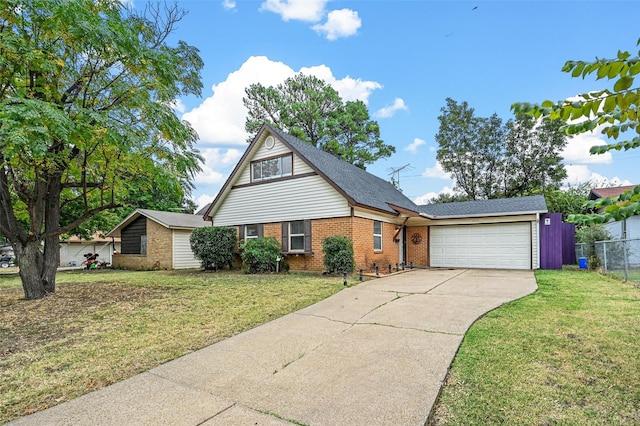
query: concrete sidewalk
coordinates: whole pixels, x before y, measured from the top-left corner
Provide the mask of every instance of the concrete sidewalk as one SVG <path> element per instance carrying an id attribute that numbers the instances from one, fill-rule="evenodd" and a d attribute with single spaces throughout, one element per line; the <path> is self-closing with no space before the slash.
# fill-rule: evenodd
<path id="1" fill-rule="evenodd" d="M 537 288 L 532 271 L 458 270 L 431 269 L 413 271 L 367 282 L 347 289 L 314 305 L 208 347 L 116 384 L 46 410 L 14 421 L 10 425 L 283 425 L 298 424 L 323 425 L 423 425 L 437 396 L 448 369 L 467 329 L 480 316 L 504 303 L 534 292 Z"/>

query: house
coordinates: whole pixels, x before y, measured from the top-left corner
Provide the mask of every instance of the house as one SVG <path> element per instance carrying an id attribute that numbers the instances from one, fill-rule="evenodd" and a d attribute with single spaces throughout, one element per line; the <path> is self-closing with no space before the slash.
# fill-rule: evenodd
<path id="1" fill-rule="evenodd" d="M 235 226 L 240 240 L 262 236 L 275 237 L 282 245 L 282 249 L 291 270 L 323 271 L 322 239 L 337 234 L 347 236 L 353 241 L 357 269 L 370 270 L 377 266 L 384 270 L 390 265 L 411 265 L 421 267 L 460 267 L 534 269 L 539 267 L 539 215 L 547 211 L 543 196 L 418 206 L 388 182 L 268 125 L 264 124 L 203 216 L 215 226 Z"/>
<path id="2" fill-rule="evenodd" d="M 81 266 L 86 259 L 84 255 L 88 253 L 96 253 L 99 255 L 98 260 L 111 264 L 113 253 L 120 251 L 120 238 L 106 237 L 96 232 L 88 241 L 77 236 L 73 236 L 59 241 L 59 266 L 63 267 L 70 266 Z"/>
<path id="3" fill-rule="evenodd" d="M 210 222 L 205 222 L 202 215 L 167 212 L 143 209 L 137 209 L 126 218 L 112 230 L 107 233 L 107 237 L 119 237 L 121 241 L 121 248 L 119 253 L 113 255 L 112 267 L 118 268 L 144 270 L 157 269 L 179 269 L 198 268 L 202 265 L 199 260 L 195 258 L 191 249 L 189 238 L 193 230 L 200 227 L 211 226 Z"/>
<path id="4" fill-rule="evenodd" d="M 613 239 L 631 239 L 640 238 L 640 216 L 636 215 L 621 221 L 614 221 L 610 222 L 605 225 L 607 232 L 611 235 Z M 589 200 L 595 200 L 606 197 L 616 197 L 629 190 L 633 190 L 637 185 L 629 185 L 627 186 L 623 186 L 603 188 L 594 188 L 590 191 Z"/>

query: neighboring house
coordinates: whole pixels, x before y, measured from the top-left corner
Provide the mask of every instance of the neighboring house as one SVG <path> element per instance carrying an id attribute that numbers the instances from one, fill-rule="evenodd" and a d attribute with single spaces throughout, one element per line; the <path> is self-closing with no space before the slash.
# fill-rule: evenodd
<path id="1" fill-rule="evenodd" d="M 633 239 L 640 238 L 640 216 L 636 215 L 621 221 L 614 221 L 610 222 L 605 225 L 607 232 L 611 235 L 613 239 Z M 590 191 L 589 200 L 594 200 L 605 197 L 615 197 L 620 195 L 625 191 L 634 189 L 637 185 L 631 185 L 629 186 L 625 186 L 602 188 L 595 188 Z"/>
<path id="2" fill-rule="evenodd" d="M 116 268 L 145 270 L 156 269 L 180 269 L 197 268 L 201 266 L 200 261 L 195 258 L 192 252 L 189 239 L 193 230 L 200 227 L 211 226 L 211 222 L 205 222 L 202 215 L 185 214 L 142 209 L 137 209 L 106 235 L 110 237 L 121 237 L 121 251 L 113 256 L 112 266 Z"/>
<path id="3" fill-rule="evenodd" d="M 384 270 L 390 265 L 402 264 L 423 267 L 455 267 L 533 269 L 539 268 L 539 215 L 547 211 L 543 196 L 418 206 L 388 182 L 279 130 L 266 125 L 260 130 L 204 215 L 215 226 L 237 226 L 239 240 L 269 235 L 279 240 L 291 270 L 323 271 L 322 239 L 334 235 L 345 235 L 353 241 L 357 269 L 372 270 L 375 264 Z"/>
<path id="4" fill-rule="evenodd" d="M 94 234 L 90 240 L 85 240 L 77 236 L 73 236 L 67 239 L 60 240 L 59 262 L 59 266 L 63 267 L 70 266 L 81 266 L 86 259 L 83 254 L 92 253 L 98 253 L 98 260 L 112 264 L 112 260 L 113 253 L 120 250 L 120 239 L 104 237 L 99 234 Z"/>

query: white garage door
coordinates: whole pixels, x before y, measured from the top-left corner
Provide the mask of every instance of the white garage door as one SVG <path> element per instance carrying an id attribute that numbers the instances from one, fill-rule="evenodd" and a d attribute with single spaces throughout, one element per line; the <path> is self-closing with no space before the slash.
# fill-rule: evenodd
<path id="1" fill-rule="evenodd" d="M 508 269 L 531 269 L 531 231 L 529 222 L 520 222 L 503 224 L 477 225 L 431 226 L 429 239 L 430 249 L 430 263 L 432 267 L 458 267 Z"/>

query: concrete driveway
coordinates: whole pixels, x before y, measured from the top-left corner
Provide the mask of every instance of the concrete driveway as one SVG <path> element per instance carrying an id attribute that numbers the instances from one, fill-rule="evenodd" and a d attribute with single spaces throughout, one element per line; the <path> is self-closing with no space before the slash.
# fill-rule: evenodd
<path id="1" fill-rule="evenodd" d="M 532 271 L 460 270 L 431 269 L 412 271 L 367 282 L 347 289 L 314 305 L 203 349 L 116 384 L 49 409 L 17 420 L 12 425 L 284 425 L 297 424 L 322 425 L 423 425 L 436 398 L 449 367 L 466 331 L 477 318 L 506 302 L 528 295 L 538 289 Z"/>

